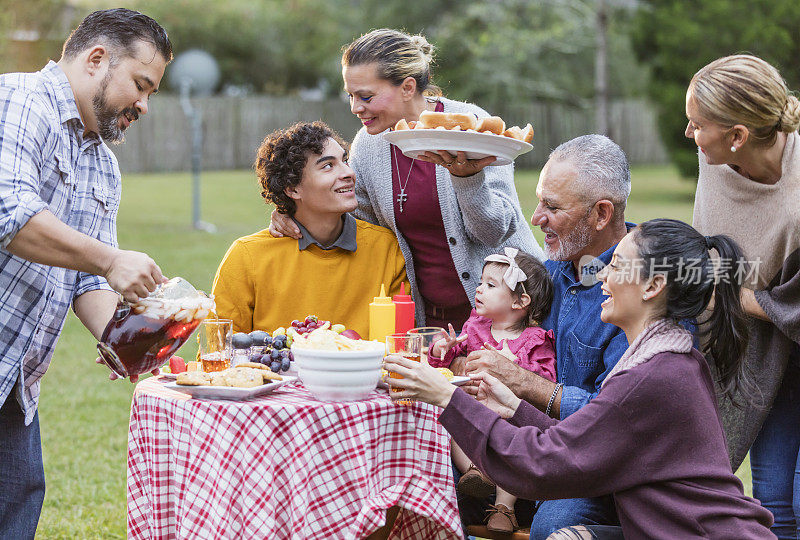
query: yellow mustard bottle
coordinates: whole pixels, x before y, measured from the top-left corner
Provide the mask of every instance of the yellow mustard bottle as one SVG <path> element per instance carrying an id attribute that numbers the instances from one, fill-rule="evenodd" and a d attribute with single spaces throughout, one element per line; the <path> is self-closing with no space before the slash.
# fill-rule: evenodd
<path id="1" fill-rule="evenodd" d="M 369 339 L 383 342 L 388 335 L 395 333 L 396 314 L 395 310 L 395 306 L 391 298 L 385 294 L 385 287 L 383 283 L 381 286 L 380 295 L 374 298 L 373 302 L 369 304 Z"/>

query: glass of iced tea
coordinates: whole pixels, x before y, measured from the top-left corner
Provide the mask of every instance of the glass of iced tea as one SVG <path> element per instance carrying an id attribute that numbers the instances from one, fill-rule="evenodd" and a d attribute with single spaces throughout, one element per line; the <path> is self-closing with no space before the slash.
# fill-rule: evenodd
<path id="1" fill-rule="evenodd" d="M 231 319 L 208 319 L 202 322 L 198 330 L 198 355 L 204 372 L 210 372 L 221 371 L 230 367 L 233 349 L 232 344 L 233 327 Z"/>
<path id="2" fill-rule="evenodd" d="M 422 349 L 423 337 L 419 334 L 399 334 L 392 334 L 386 337 L 386 350 L 387 354 L 397 354 L 405 358 L 419 362 Z M 393 372 L 389 372 L 389 378 L 402 379 L 403 376 Z M 413 400 L 409 399 L 397 400 L 398 404 L 409 405 Z M 392 388 L 392 392 L 398 392 L 402 390 Z"/>
<path id="3" fill-rule="evenodd" d="M 422 345 L 421 354 L 427 358 L 429 350 L 433 343 L 439 338 L 446 334 L 444 329 L 440 327 L 418 327 L 408 330 L 407 334 L 417 334 L 422 336 Z"/>
<path id="4" fill-rule="evenodd" d="M 186 342 L 199 325 L 216 307 L 212 299 L 181 278 L 174 278 L 134 304 L 120 300 L 114 314 L 106 326 L 97 347 L 102 361 L 120 377 L 143 374 L 161 366 Z"/>

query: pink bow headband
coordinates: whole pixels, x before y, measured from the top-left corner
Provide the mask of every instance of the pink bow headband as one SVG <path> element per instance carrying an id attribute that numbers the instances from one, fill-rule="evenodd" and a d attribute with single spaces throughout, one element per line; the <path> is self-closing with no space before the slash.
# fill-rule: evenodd
<path id="1" fill-rule="evenodd" d="M 519 249 L 509 247 L 505 247 L 504 250 L 505 255 L 499 254 L 494 254 L 486 257 L 483 262 L 494 262 L 509 265 L 503 275 L 503 281 L 513 293 L 518 283 L 523 283 L 523 290 L 527 294 L 525 290 L 524 283 L 527 279 L 527 276 L 517 264 L 515 259 Z"/>

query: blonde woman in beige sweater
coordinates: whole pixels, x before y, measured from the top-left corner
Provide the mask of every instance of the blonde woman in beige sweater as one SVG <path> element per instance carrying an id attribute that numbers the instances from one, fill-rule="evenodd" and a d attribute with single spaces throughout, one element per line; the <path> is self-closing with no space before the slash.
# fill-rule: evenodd
<path id="1" fill-rule="evenodd" d="M 800 525 L 800 341 L 800 123 L 800 102 L 790 94 L 780 73 L 765 61 L 751 55 L 736 55 L 718 59 L 695 73 L 686 95 L 687 135 L 699 146 L 699 174 L 692 225 L 704 235 L 728 234 L 742 247 L 751 266 L 738 274 L 744 285 L 741 300 L 749 319 L 750 342 L 744 357 L 750 372 L 751 388 L 739 389 L 739 400 L 720 400 L 720 411 L 726 431 L 733 469 L 737 468 L 750 448 L 754 495 L 775 515 L 773 531 L 780 538 L 797 538 Z"/>

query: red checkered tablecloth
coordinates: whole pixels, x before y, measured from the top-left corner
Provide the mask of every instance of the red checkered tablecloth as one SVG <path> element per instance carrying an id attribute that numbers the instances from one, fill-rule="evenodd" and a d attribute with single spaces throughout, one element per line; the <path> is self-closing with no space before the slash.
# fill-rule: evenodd
<path id="1" fill-rule="evenodd" d="M 451 468 L 448 435 L 436 420 L 439 409 L 419 402 L 407 407 L 393 404 L 384 390 L 375 390 L 367 400 L 344 403 L 320 403 L 302 386 L 287 385 L 262 398 L 244 402 L 200 400 L 164 388 L 162 382 L 152 377 L 137 384 L 132 404 L 128 439 L 127 520 L 129 538 L 186 538 L 355 539 L 364 537 L 385 524 L 385 510 L 395 505 L 402 508 L 389 537 L 396 539 L 431 539 L 462 538 Z"/>

